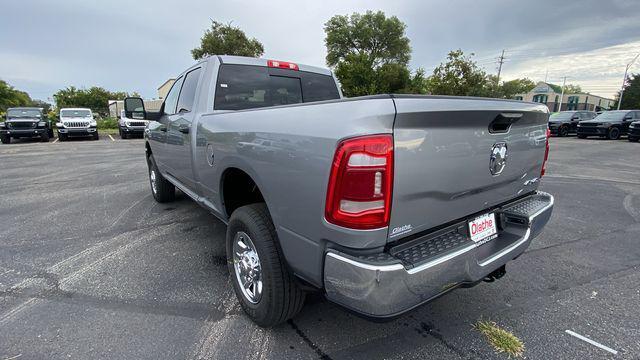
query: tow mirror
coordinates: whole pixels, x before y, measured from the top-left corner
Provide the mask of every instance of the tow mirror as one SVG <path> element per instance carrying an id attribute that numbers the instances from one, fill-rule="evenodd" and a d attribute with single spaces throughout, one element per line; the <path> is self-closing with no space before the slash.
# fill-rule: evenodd
<path id="1" fill-rule="evenodd" d="M 126 117 L 132 119 L 146 119 L 146 112 L 143 99 L 139 97 L 128 97 L 124 99 L 124 108 Z"/>

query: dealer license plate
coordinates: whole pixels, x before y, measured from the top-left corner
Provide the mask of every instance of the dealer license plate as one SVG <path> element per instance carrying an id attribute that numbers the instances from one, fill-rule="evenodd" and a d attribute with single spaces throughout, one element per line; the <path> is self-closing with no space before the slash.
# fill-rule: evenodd
<path id="1" fill-rule="evenodd" d="M 469 229 L 469 233 L 473 241 L 477 243 L 483 243 L 491 240 L 497 236 L 497 226 L 494 213 L 487 213 L 489 214 L 484 214 L 476 218 L 468 223 Z"/>

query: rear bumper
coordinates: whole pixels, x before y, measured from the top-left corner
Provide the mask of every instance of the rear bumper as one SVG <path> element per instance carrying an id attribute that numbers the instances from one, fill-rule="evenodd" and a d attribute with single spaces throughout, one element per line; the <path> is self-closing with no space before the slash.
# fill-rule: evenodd
<path id="1" fill-rule="evenodd" d="M 18 129 L 20 130 L 12 129 L 8 130 L 6 129 L 0 130 L 0 135 L 5 136 L 9 136 L 17 138 L 20 137 L 31 137 L 40 136 L 48 132 L 48 129 L 44 128 L 36 128 L 34 129 Z"/>
<path id="2" fill-rule="evenodd" d="M 476 283 L 521 254 L 528 248 L 532 239 L 539 234 L 551 216 L 554 200 L 550 194 L 539 192 L 495 211 L 515 223 L 505 222 L 496 239 L 482 245 L 478 245 L 470 240 L 467 235 L 456 234 L 462 241 L 436 256 L 419 263 L 411 264 L 389 255 L 381 254 L 364 257 L 356 257 L 330 249 L 325 256 L 324 284 L 327 296 L 330 300 L 365 316 L 377 318 L 392 318 L 433 299 L 459 286 Z M 445 236 L 444 247 L 451 243 L 451 234 L 445 234 L 426 241 L 433 241 Z M 422 252 L 426 242 L 417 246 Z"/>

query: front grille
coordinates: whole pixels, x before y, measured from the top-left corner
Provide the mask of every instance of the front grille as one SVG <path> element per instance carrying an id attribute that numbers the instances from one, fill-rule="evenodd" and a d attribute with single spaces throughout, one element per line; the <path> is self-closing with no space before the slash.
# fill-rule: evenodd
<path id="1" fill-rule="evenodd" d="M 70 128 L 77 127 L 87 127 L 89 124 L 89 122 L 77 121 L 69 121 L 71 122 L 66 122 L 64 123 L 66 127 L 72 127 Z"/>
<path id="2" fill-rule="evenodd" d="M 146 126 L 145 122 L 137 121 L 131 121 L 130 123 L 129 121 L 129 126 L 136 127 L 142 127 Z"/>
<path id="3" fill-rule="evenodd" d="M 584 126 L 580 128 L 579 132 L 584 133 L 598 133 L 598 129 L 594 127 L 589 128 L 585 128 Z"/>
<path id="4" fill-rule="evenodd" d="M 16 129 L 26 129 L 35 128 L 37 124 L 38 123 L 32 122 L 11 122 L 9 123 L 8 124 L 9 128 Z"/>

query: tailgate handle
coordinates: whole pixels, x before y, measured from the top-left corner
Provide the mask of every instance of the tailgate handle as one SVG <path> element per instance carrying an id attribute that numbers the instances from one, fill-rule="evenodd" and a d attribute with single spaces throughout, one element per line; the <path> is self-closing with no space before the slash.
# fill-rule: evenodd
<path id="1" fill-rule="evenodd" d="M 512 124 L 516 122 L 522 118 L 523 114 L 521 113 L 500 113 L 489 125 L 488 129 L 490 133 L 504 133 L 508 132 Z"/>

